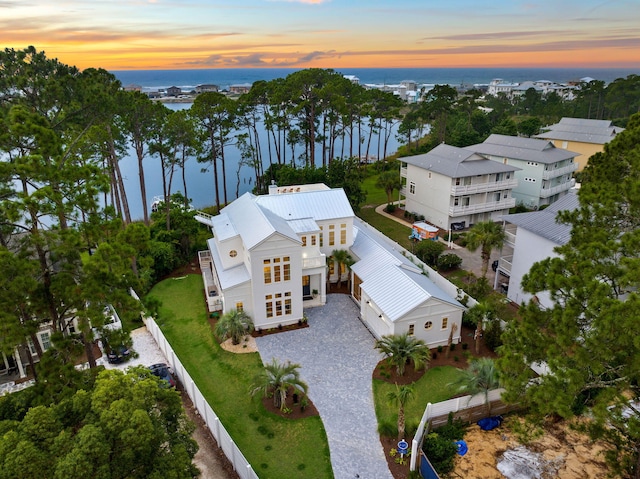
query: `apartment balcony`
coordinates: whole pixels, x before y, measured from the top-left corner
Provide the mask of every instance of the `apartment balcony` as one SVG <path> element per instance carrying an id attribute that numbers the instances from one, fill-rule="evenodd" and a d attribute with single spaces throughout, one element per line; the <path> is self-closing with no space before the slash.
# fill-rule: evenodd
<path id="1" fill-rule="evenodd" d="M 516 236 L 516 231 L 517 227 L 514 225 L 507 223 L 504 230 L 505 234 L 505 245 L 508 245 L 512 247 L 515 246 Z"/>
<path id="2" fill-rule="evenodd" d="M 515 206 L 516 202 L 515 198 L 504 199 L 506 200 L 466 205 L 450 206 L 449 211 L 449 217 L 456 217 L 480 213 L 503 210 L 511 208 Z"/>
<path id="3" fill-rule="evenodd" d="M 407 189 L 406 185 L 404 186 L 402 186 L 399 191 L 400 195 L 406 198 L 407 194 Z"/>
<path id="4" fill-rule="evenodd" d="M 400 176 L 406 178 L 407 176 L 407 167 L 401 167 L 400 170 Z"/>
<path id="5" fill-rule="evenodd" d="M 511 256 L 506 256 L 504 257 L 500 257 L 499 259 L 498 266 L 498 270 L 504 272 L 507 276 L 511 276 L 512 264 L 513 257 Z"/>
<path id="6" fill-rule="evenodd" d="M 564 167 L 548 170 L 544 170 L 542 176 L 542 180 L 547 180 L 555 178 L 566 174 L 570 174 L 574 172 L 578 169 L 578 163 L 572 163 Z"/>
<path id="7" fill-rule="evenodd" d="M 500 181 L 489 181 L 482 183 L 467 185 L 452 185 L 451 190 L 451 196 L 462 196 L 483 193 L 513 189 L 517 187 L 518 183 L 517 179 L 513 178 L 512 179 Z"/>
<path id="8" fill-rule="evenodd" d="M 575 185 L 575 180 L 572 179 L 571 181 L 549 188 L 541 188 L 540 193 L 540 198 L 547 198 L 570 189 Z"/>

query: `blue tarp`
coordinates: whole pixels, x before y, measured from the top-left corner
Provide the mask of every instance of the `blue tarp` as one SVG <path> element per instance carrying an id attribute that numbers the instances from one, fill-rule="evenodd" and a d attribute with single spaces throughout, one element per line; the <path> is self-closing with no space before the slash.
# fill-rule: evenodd
<path id="1" fill-rule="evenodd" d="M 492 417 L 484 418 L 478 421 L 477 423 L 482 430 L 488 431 L 494 429 L 500 425 L 503 419 L 502 416 L 494 416 Z"/>

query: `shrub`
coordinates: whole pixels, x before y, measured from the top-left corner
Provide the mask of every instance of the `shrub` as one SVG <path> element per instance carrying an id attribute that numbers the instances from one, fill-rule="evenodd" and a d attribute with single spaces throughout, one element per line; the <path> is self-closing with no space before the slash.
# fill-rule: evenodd
<path id="1" fill-rule="evenodd" d="M 454 351 L 456 349 L 456 345 L 455 343 L 451 343 L 451 345 L 449 347 L 449 351 Z"/>
<path id="2" fill-rule="evenodd" d="M 501 336 L 503 331 L 499 321 L 490 321 L 485 327 L 483 334 L 484 342 L 491 350 L 495 351 L 498 347 L 502 345 L 502 341 Z"/>
<path id="3" fill-rule="evenodd" d="M 468 348 L 468 343 L 462 343 L 462 348 L 463 350 L 467 350 Z"/>
<path id="4" fill-rule="evenodd" d="M 441 345 L 440 344 L 437 348 L 437 352 L 440 353 L 443 351 L 443 346 Z"/>
<path id="5" fill-rule="evenodd" d="M 432 432 L 426 436 L 423 445 L 423 450 L 426 455 L 433 466 L 440 475 L 445 475 L 453 471 L 454 465 L 454 459 L 457 452 L 456 444 L 450 439 L 443 437 L 436 432 Z"/>
<path id="6" fill-rule="evenodd" d="M 436 266 L 438 263 L 438 259 L 447 247 L 442 243 L 438 242 L 429 240 L 425 240 L 418 243 L 415 249 L 415 253 L 418 258 L 427 264 L 431 266 Z"/>
<path id="7" fill-rule="evenodd" d="M 450 270 L 454 269 L 459 268 L 462 262 L 461 258 L 455 254 L 451 253 L 447 253 L 439 257 L 437 261 L 437 265 L 439 269 L 446 270 Z"/>
<path id="8" fill-rule="evenodd" d="M 393 213 L 396 209 L 396 205 L 394 204 L 387 204 L 385 208 L 384 209 L 385 212 L 389 213 Z"/>

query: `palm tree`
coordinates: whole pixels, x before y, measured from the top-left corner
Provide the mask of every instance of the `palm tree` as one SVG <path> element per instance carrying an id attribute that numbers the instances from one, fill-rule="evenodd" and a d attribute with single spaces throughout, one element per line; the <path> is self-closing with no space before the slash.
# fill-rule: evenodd
<path id="1" fill-rule="evenodd" d="M 252 396 L 261 392 L 264 398 L 273 393 L 274 402 L 274 406 L 284 411 L 286 398 L 289 390 L 292 389 L 306 395 L 308 388 L 307 384 L 301 380 L 298 369 L 301 365 L 289 363 L 280 364 L 274 357 L 271 362 L 265 366 L 263 371 L 255 377 L 251 392 Z"/>
<path id="2" fill-rule="evenodd" d="M 402 186 L 402 184 L 399 172 L 395 170 L 387 171 L 380 174 L 376 182 L 375 186 L 384 190 L 387 195 L 388 204 L 391 204 L 393 192 L 397 189 L 399 190 Z"/>
<path id="3" fill-rule="evenodd" d="M 493 389 L 500 387 L 498 370 L 496 369 L 494 359 L 485 357 L 473 360 L 460 378 L 450 385 L 457 388 L 457 393 L 473 395 L 483 393 L 485 398 L 485 403 L 488 415 L 491 415 L 491 404 L 489 400 L 489 392 Z"/>
<path id="4" fill-rule="evenodd" d="M 430 358 L 430 351 L 427 345 L 423 341 L 411 336 L 407 333 L 400 335 L 390 335 L 384 336 L 376 342 L 375 347 L 386 356 L 390 358 L 389 362 L 396 367 L 398 375 L 403 376 L 407 362 L 411 361 L 416 369 L 428 365 Z"/>
<path id="5" fill-rule="evenodd" d="M 416 390 L 410 385 L 399 386 L 396 382 L 396 390 L 388 392 L 387 397 L 390 403 L 398 406 L 398 439 L 403 439 L 405 435 L 405 405 L 413 396 Z"/>
<path id="6" fill-rule="evenodd" d="M 349 270 L 354 263 L 353 258 L 347 250 L 342 249 L 340 250 L 333 250 L 331 256 L 329 257 L 329 261 L 335 261 L 338 265 L 338 287 L 341 288 L 342 278 L 342 271 L 344 265 L 344 269 Z"/>
<path id="7" fill-rule="evenodd" d="M 232 309 L 220 318 L 215 327 L 215 334 L 223 341 L 230 337 L 232 338 L 232 343 L 235 345 L 239 344 L 242 338 L 246 335 L 251 333 L 254 329 L 253 322 L 245 311 Z"/>
<path id="8" fill-rule="evenodd" d="M 471 323 L 476 325 L 476 330 L 474 334 L 475 346 L 475 350 L 476 354 L 480 354 L 480 342 L 484 329 L 485 322 L 495 319 L 495 309 L 493 305 L 483 300 L 471 308 L 465 313 L 466 317 Z"/>
<path id="9" fill-rule="evenodd" d="M 482 277 L 486 278 L 489 263 L 492 250 L 497 248 L 498 249 L 502 247 L 506 238 L 505 233 L 501 224 L 490 221 L 483 221 L 475 224 L 466 235 L 467 247 L 469 251 L 474 252 L 479 248 L 481 249 L 482 269 Z"/>

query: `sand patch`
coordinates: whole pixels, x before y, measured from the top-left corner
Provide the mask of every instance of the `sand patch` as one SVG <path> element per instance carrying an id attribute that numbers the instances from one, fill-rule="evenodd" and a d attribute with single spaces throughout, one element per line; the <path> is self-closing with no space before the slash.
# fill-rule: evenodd
<path id="1" fill-rule="evenodd" d="M 219 345 L 225 350 L 231 352 L 240 354 L 247 353 L 257 352 L 258 351 L 256 342 L 254 337 L 249 336 L 245 336 L 238 345 L 233 345 L 231 338 L 227 339 Z"/>

